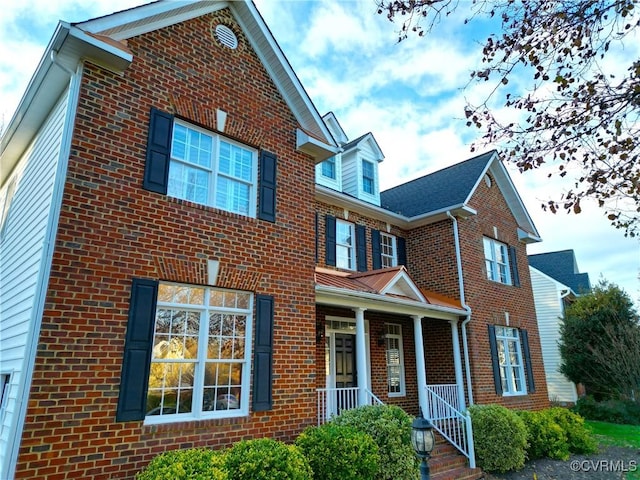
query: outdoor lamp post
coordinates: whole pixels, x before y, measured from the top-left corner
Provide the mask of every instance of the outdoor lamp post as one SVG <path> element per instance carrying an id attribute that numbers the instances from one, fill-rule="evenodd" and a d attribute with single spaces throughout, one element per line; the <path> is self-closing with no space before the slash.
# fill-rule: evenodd
<path id="1" fill-rule="evenodd" d="M 416 454 L 421 460 L 420 473 L 421 471 L 421 480 L 430 480 L 430 471 L 428 461 L 435 444 L 435 436 L 433 430 L 433 426 L 429 420 L 425 419 L 421 412 L 421 416 L 416 418 L 412 424 L 411 442 Z"/>

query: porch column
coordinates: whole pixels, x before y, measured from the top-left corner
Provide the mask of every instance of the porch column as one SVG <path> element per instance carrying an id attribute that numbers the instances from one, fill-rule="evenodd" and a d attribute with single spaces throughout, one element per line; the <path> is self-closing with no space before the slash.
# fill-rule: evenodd
<path id="1" fill-rule="evenodd" d="M 354 310 L 356 317 L 356 366 L 358 386 L 358 406 L 368 405 L 369 401 L 367 390 L 369 390 L 368 379 L 368 373 L 366 352 L 367 350 L 365 332 L 365 325 L 364 316 L 365 308 L 355 308 Z"/>
<path id="2" fill-rule="evenodd" d="M 423 414 L 427 419 L 428 415 L 428 402 L 426 388 L 426 370 L 422 329 L 421 316 L 413 315 L 411 317 L 414 323 L 414 334 L 415 348 L 416 366 L 418 389 L 418 394 L 419 404 Z"/>
<path id="3" fill-rule="evenodd" d="M 455 320 L 450 320 L 449 322 L 451 326 L 453 349 L 453 356 L 455 373 L 458 399 L 458 408 L 461 412 L 465 410 L 464 388 L 460 348 L 459 344 L 458 325 L 458 319 Z"/>

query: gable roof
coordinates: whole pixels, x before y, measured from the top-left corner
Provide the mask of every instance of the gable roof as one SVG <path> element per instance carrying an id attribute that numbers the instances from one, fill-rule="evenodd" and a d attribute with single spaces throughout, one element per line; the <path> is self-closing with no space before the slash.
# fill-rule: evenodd
<path id="1" fill-rule="evenodd" d="M 463 316 L 468 314 L 457 300 L 420 288 L 413 282 L 404 266 L 399 266 L 364 272 L 346 272 L 317 267 L 315 271 L 316 295 L 319 304 L 326 300 L 330 304 L 338 304 L 344 306 L 371 308 L 375 310 L 434 317 L 439 318 Z"/>
<path id="2" fill-rule="evenodd" d="M 559 251 L 537 254 L 528 255 L 529 265 L 570 288 L 574 293 L 579 294 L 589 291 L 591 287 L 588 273 L 579 273 L 574 251 L 571 249 Z"/>
<path id="3" fill-rule="evenodd" d="M 367 144 L 374 155 L 376 161 L 380 162 L 384 160 L 384 155 L 373 135 L 373 134 L 369 132 L 347 143 L 342 146 L 343 151 L 346 152 L 353 149 L 357 149 L 364 148 Z"/>
<path id="4" fill-rule="evenodd" d="M 0 142 L 0 155 L 2 167 L 0 171 L 0 186 L 5 181 L 30 141 L 38 130 L 82 60 L 87 59 L 115 72 L 124 72 L 134 57 L 126 47 L 126 39 L 228 7 L 232 13 L 294 115 L 300 126 L 296 136 L 298 149 L 315 157 L 318 162 L 336 153 L 338 149 L 330 132 L 254 4 L 251 0 L 236 1 L 214 0 L 197 1 L 177 0 L 161 0 L 75 24 L 60 22 L 31 80 L 23 97 Z"/>
<path id="5" fill-rule="evenodd" d="M 413 219 L 419 217 L 441 215 L 448 211 L 463 209 L 475 212 L 469 203 L 479 184 L 487 172 L 491 173 L 517 222 L 519 229 L 519 238 L 525 242 L 536 242 L 541 240 L 536 228 L 496 151 L 493 150 L 381 192 L 381 206 L 386 209 Z"/>

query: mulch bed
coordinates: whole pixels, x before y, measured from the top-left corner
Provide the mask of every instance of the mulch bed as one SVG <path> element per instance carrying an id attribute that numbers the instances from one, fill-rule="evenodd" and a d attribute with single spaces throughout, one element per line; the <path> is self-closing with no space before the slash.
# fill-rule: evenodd
<path id="1" fill-rule="evenodd" d="M 575 480 L 581 479 L 600 480 L 625 479 L 626 472 L 636 470 L 640 472 L 640 449 L 634 448 L 626 448 L 614 446 L 601 447 L 598 453 L 587 455 L 572 455 L 569 460 L 565 461 L 542 459 L 527 462 L 522 470 L 503 474 L 485 474 L 485 480 Z"/>

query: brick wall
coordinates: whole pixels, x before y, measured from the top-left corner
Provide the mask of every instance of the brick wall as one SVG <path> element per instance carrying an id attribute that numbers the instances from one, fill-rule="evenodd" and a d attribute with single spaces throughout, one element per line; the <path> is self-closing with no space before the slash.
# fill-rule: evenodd
<path id="1" fill-rule="evenodd" d="M 220 447 L 244 438 L 269 436 L 288 441 L 315 419 L 315 354 L 313 164 L 309 158 L 295 151 L 296 121 L 227 9 L 128 40 L 135 61 L 121 77 L 87 63 L 83 77 L 61 214 L 26 420 L 17 467 L 16 478 L 131 478 L 158 453 L 171 449 L 204 446 Z M 246 289 L 275 296 L 273 410 L 241 418 L 145 426 L 140 422 L 115 422 L 131 282 L 133 277 L 201 283 L 209 259 L 220 261 L 220 283 L 225 287 Z M 225 135 L 254 147 L 274 152 L 278 157 L 277 222 L 272 224 L 142 190 L 149 110 L 154 106 L 215 131 L 215 111 L 219 108 L 228 113 Z M 219 22 L 230 26 L 239 37 L 240 47 L 235 52 L 219 45 L 209 32 Z"/>

